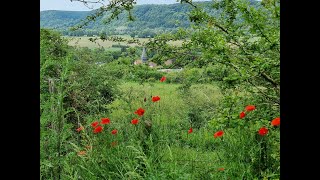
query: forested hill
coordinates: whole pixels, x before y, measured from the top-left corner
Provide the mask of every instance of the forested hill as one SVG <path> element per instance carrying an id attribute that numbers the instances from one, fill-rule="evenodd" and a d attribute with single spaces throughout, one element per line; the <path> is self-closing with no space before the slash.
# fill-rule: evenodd
<path id="1" fill-rule="evenodd" d="M 171 4 L 169 5 L 139 5 L 135 6 L 133 10 L 133 14 L 135 18 L 135 21 L 129 22 L 126 13 L 120 15 L 119 19 L 115 19 L 108 24 L 104 24 L 103 21 L 109 15 L 107 14 L 103 17 L 99 18 L 96 22 L 89 24 L 83 31 L 73 32 L 68 32 L 69 27 L 75 25 L 92 13 L 92 11 L 55 11 L 53 10 L 40 12 L 40 25 L 41 27 L 57 29 L 68 35 L 79 35 L 88 34 L 86 35 L 99 34 L 103 32 L 114 34 L 130 34 L 134 33 L 139 34 L 144 34 L 151 35 L 158 32 L 169 31 L 176 29 L 178 27 L 185 27 L 189 26 L 189 22 L 187 14 L 191 8 L 188 4 Z"/>
<path id="2" fill-rule="evenodd" d="M 134 7 L 133 12 L 136 21 L 128 21 L 126 13 L 121 14 L 119 18 L 112 21 L 108 24 L 104 24 L 103 21 L 109 15 L 107 14 L 103 17 L 98 18 L 95 22 L 90 24 L 82 30 L 74 32 L 69 31 L 69 28 L 79 23 L 94 11 L 58 11 L 54 10 L 42 11 L 40 13 L 40 27 L 55 29 L 61 32 L 65 35 L 74 35 L 78 36 L 89 35 L 87 36 L 98 35 L 101 33 L 112 34 L 128 34 L 133 36 L 136 35 L 140 37 L 144 37 L 152 36 L 157 33 L 162 32 L 174 31 L 179 27 L 187 27 L 191 24 L 188 19 L 188 14 L 191 8 L 191 6 L 187 4 L 183 4 L 175 3 L 177 4 L 159 5 L 138 5 Z M 197 4 L 205 7 L 212 3 L 208 1 L 206 2 L 197 2 Z"/>

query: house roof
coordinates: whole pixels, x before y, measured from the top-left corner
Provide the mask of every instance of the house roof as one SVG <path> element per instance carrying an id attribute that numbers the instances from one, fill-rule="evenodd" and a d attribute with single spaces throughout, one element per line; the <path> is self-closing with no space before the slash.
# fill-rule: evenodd
<path id="1" fill-rule="evenodd" d="M 138 59 L 139 60 L 135 60 L 134 63 L 135 64 L 142 64 L 143 63 L 142 60 Z"/>

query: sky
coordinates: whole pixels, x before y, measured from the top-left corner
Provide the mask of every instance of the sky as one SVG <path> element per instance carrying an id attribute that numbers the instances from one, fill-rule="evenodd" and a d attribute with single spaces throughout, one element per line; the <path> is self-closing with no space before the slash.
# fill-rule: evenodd
<path id="1" fill-rule="evenodd" d="M 77 2 L 72 2 L 69 0 L 40 0 L 40 11 L 49 10 L 59 10 L 78 11 L 87 11 L 92 9 L 87 8 L 83 3 Z M 175 0 L 137 0 L 137 4 L 168 4 L 177 3 L 177 1 Z M 95 6 L 95 8 L 98 8 L 100 6 Z M 200 1 L 206 1 L 204 0 L 197 0 Z"/>

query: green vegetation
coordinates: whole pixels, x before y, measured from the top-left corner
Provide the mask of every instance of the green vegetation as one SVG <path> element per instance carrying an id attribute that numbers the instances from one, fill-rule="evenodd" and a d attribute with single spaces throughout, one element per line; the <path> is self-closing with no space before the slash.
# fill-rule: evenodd
<path id="1" fill-rule="evenodd" d="M 69 28 L 76 25 L 88 15 L 95 12 L 85 11 L 74 12 L 64 11 L 44 11 L 40 12 L 40 27 L 52 28 L 61 31 L 64 35 L 75 36 L 81 36 L 86 35 L 90 36 L 94 35 L 98 35 L 102 33 L 113 34 L 128 34 L 132 36 L 143 37 L 152 37 L 156 35 L 156 33 L 162 32 L 166 32 L 174 30 L 181 26 L 186 27 L 190 25 L 188 18 L 186 14 L 190 9 L 187 5 L 172 4 L 174 5 L 139 5 L 134 8 L 133 13 L 137 18 L 134 22 L 128 22 L 125 13 L 121 15 L 118 20 L 114 20 L 106 27 L 103 22 L 105 18 L 109 16 L 108 12 L 104 17 L 99 18 L 96 22 L 89 24 L 85 29 L 72 32 L 68 31 L 68 27 Z"/>
<path id="2" fill-rule="evenodd" d="M 65 37 L 68 41 L 69 42 L 68 45 L 72 46 L 83 47 L 87 47 L 91 49 L 97 48 L 101 48 L 102 47 L 109 50 L 121 50 L 121 47 L 115 47 L 119 45 L 132 47 L 137 46 L 139 46 L 140 45 L 136 43 L 128 44 L 125 42 L 116 42 L 111 40 L 107 40 L 101 41 L 103 40 L 99 39 L 95 41 L 94 42 L 89 39 L 92 39 L 96 37 L 75 37 L 65 36 L 64 39 Z M 143 43 L 148 42 L 149 38 L 136 38 L 139 42 Z M 172 41 L 174 42 L 170 42 L 170 44 L 178 46 L 181 46 L 182 41 Z M 122 35 L 117 37 L 125 38 L 123 39 L 128 40 L 133 39 L 129 36 L 127 35 Z"/>
<path id="3" fill-rule="evenodd" d="M 276 0 L 262 1 L 260 6 L 253 6 L 245 0 L 230 1 L 223 0 L 211 3 L 206 11 L 200 6 L 194 7 L 192 3 L 177 6 L 188 5 L 189 19 L 193 25 L 188 28 L 182 28 L 172 33 L 160 33 L 144 42 L 147 48 L 149 60 L 159 64 L 166 68 L 184 68 L 181 72 L 163 73 L 144 64 L 138 65 L 132 63 L 141 57 L 141 47 L 127 44 L 129 37 L 119 45 L 108 42 L 111 46 L 97 48 L 75 47 L 72 41 L 56 31 L 40 28 L 40 111 L 40 179 L 219 179 L 280 179 L 280 106 L 279 11 L 280 2 Z M 165 65 L 164 60 L 175 59 L 172 65 Z M 120 50 L 114 51 L 106 50 L 113 45 Z M 179 41 L 180 47 L 169 43 L 173 41 Z"/>
<path id="4" fill-rule="evenodd" d="M 143 38 L 152 37 L 159 33 L 175 31 L 180 27 L 189 27 L 190 25 L 187 14 L 191 8 L 185 4 L 173 4 L 169 5 L 136 5 L 132 13 L 136 17 L 134 22 L 127 22 L 127 15 L 123 12 L 117 20 L 113 20 L 106 26 L 104 22 L 111 13 L 106 12 L 102 17 L 98 17 L 96 21 L 89 24 L 84 29 L 80 29 L 76 31 L 69 31 L 69 28 L 78 24 L 89 15 L 95 13 L 95 11 L 79 11 L 75 12 L 65 11 L 54 11 L 52 10 L 40 12 L 40 26 L 44 28 L 51 28 L 60 31 L 63 35 L 76 36 L 81 36 L 86 35 L 88 36 L 104 34 L 113 35 L 120 35 L 127 34 L 133 37 Z M 205 7 L 208 3 L 203 1 L 201 4 Z"/>

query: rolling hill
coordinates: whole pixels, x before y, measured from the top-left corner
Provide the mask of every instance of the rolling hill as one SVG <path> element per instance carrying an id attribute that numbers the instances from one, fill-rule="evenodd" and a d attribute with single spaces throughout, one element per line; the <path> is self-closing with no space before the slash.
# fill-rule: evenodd
<path id="1" fill-rule="evenodd" d="M 128 34 L 132 36 L 145 37 L 151 37 L 160 32 L 174 31 L 181 27 L 186 27 L 190 26 L 190 22 L 188 18 L 188 14 L 191 10 L 191 6 L 187 4 L 181 4 L 177 3 L 173 4 L 154 4 L 136 5 L 132 11 L 136 21 L 128 21 L 127 14 L 125 13 L 120 14 L 119 18 L 114 20 L 107 24 L 103 22 L 110 14 L 105 12 L 104 16 L 99 17 L 95 22 L 90 23 L 83 29 L 71 32 L 69 28 L 78 24 L 89 15 L 93 13 L 96 10 L 90 11 L 67 11 L 49 10 L 40 12 L 40 27 L 54 29 L 63 33 L 63 35 L 76 36 L 81 36 L 86 35 L 90 36 L 94 35 L 98 35 L 102 33 L 109 35 L 115 35 Z M 208 7 L 213 2 L 209 1 L 204 2 L 196 2 L 199 6 Z M 210 13 L 214 14 L 217 13 L 213 11 Z"/>
<path id="2" fill-rule="evenodd" d="M 40 27 L 54 29 L 59 31 L 66 35 L 97 35 L 101 33 L 112 34 L 142 34 L 151 35 L 160 32 L 172 31 L 180 27 L 187 27 L 191 24 L 188 19 L 188 14 L 191 8 L 189 5 L 176 3 L 177 4 L 156 4 L 136 5 L 133 10 L 133 16 L 135 17 L 135 21 L 128 21 L 126 12 L 121 14 L 118 19 L 114 20 L 107 24 L 103 24 L 103 20 L 110 14 L 106 13 L 103 17 L 98 18 L 95 22 L 91 23 L 82 30 L 79 30 L 75 32 L 70 32 L 69 28 L 79 23 L 89 15 L 95 11 L 67 11 L 49 10 L 40 12 Z M 198 2 L 202 5 L 207 5 L 212 2 Z"/>

